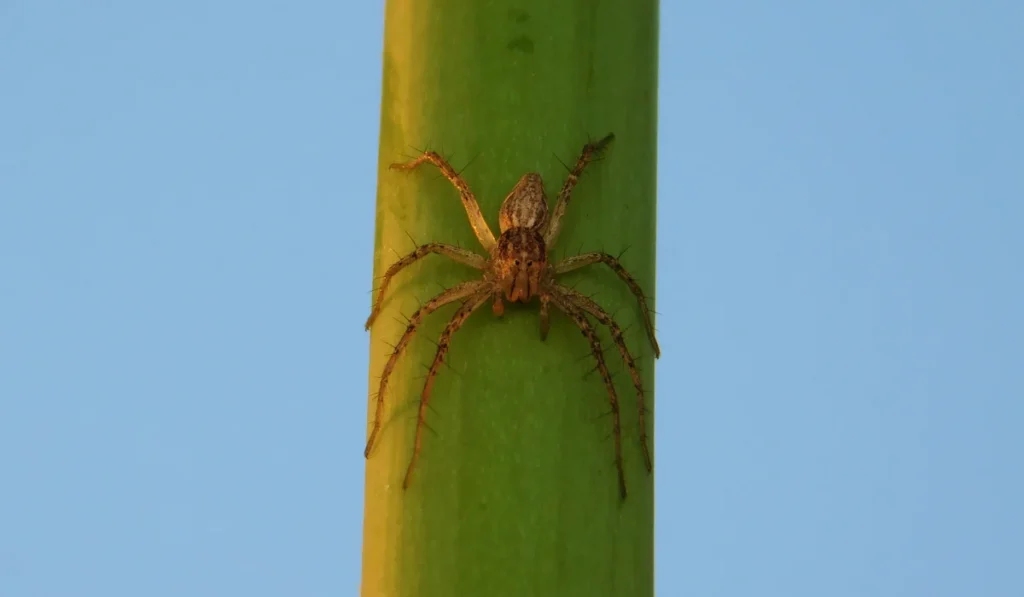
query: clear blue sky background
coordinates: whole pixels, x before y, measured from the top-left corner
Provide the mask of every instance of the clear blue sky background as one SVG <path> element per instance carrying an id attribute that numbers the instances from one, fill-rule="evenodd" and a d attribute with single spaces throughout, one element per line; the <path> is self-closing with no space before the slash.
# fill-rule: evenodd
<path id="1" fill-rule="evenodd" d="M 383 11 L 379 2 L 17 1 L 0 3 L 0 596 L 355 595 L 359 582 L 368 336 L 361 330 L 369 302 Z M 1024 314 L 1024 35 L 1024 4 L 1018 1 L 663 2 L 659 164 L 658 321 L 664 355 L 658 366 L 657 584 L 660 596 L 1024 596 Z"/>

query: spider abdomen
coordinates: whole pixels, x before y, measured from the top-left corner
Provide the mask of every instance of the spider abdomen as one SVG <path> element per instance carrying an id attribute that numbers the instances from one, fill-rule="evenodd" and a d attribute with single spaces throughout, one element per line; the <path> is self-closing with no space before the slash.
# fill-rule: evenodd
<path id="1" fill-rule="evenodd" d="M 546 224 L 548 217 L 548 206 L 541 176 L 536 173 L 528 173 L 523 175 L 512 190 L 504 200 L 499 211 L 499 228 L 502 234 L 514 228 L 526 228 L 540 232 Z"/>

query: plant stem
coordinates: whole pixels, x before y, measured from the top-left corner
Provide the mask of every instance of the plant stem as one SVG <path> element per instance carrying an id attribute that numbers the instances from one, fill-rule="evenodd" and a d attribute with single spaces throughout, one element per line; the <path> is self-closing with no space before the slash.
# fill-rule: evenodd
<path id="1" fill-rule="evenodd" d="M 446 364 L 434 383 L 428 432 L 411 486 L 403 491 L 401 483 L 410 459 L 419 397 L 438 336 L 457 306 L 447 306 L 425 320 L 393 373 L 386 399 L 384 426 L 367 463 L 362 595 L 407 597 L 653 596 L 653 478 L 643 467 L 634 390 L 606 330 L 600 330 L 606 359 L 615 377 L 622 414 L 622 438 L 628 498 L 619 498 L 607 394 L 586 341 L 570 319 L 554 310 L 547 340 L 540 341 L 538 305 L 507 305 L 503 319 L 494 317 L 488 304 L 476 312 L 453 338 Z M 408 173 L 387 170 L 388 164 L 409 159 L 425 148 L 436 149 L 462 170 L 496 235 L 498 206 L 522 173 L 541 172 L 550 198 L 557 192 L 570 166 L 586 141 L 615 133 L 605 159 L 589 166 L 573 195 L 554 254 L 555 258 L 587 251 L 627 252 L 621 260 L 652 298 L 654 294 L 657 26 L 657 0 L 388 0 L 386 16 L 375 252 L 375 275 L 422 242 L 445 242 L 482 252 L 454 188 L 430 165 Z M 371 333 L 370 418 L 383 365 L 406 326 L 405 317 L 444 288 L 479 277 L 480 272 L 432 254 L 406 269 L 395 279 Z M 634 297 L 609 269 L 597 264 L 566 275 L 564 281 L 601 303 L 627 331 L 625 339 L 643 371 L 648 410 L 654 411 L 653 359 Z M 646 417 L 652 443 L 653 416 Z"/>

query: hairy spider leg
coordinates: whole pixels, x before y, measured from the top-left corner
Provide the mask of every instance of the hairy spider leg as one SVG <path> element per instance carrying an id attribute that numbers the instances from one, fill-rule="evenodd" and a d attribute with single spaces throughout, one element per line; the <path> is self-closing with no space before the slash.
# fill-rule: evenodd
<path id="1" fill-rule="evenodd" d="M 616 273 L 620 279 L 625 282 L 637 299 L 643 314 L 645 328 L 656 358 L 660 358 L 660 348 L 657 341 L 646 297 L 638 283 L 621 264 L 616 258 L 606 253 L 598 252 L 586 253 L 564 259 L 553 266 L 553 274 L 563 274 L 596 263 L 604 263 Z"/>
<path id="2" fill-rule="evenodd" d="M 468 216 L 470 224 L 476 236 L 483 247 L 488 253 L 492 252 L 496 244 L 496 239 L 483 216 L 476 198 L 466 182 L 450 164 L 436 152 L 427 151 L 417 158 L 408 162 L 391 164 L 389 168 L 397 170 L 412 170 L 424 162 L 428 162 L 436 166 L 458 191 Z"/>
<path id="3" fill-rule="evenodd" d="M 612 379 L 604 359 L 601 344 L 593 328 L 581 309 L 557 293 L 551 295 L 552 302 L 573 320 L 589 343 L 599 371 L 608 391 L 613 423 L 613 437 L 615 449 L 615 459 L 618 472 L 620 495 L 621 499 L 625 499 L 627 495 L 622 456 L 621 437 L 620 410 L 617 396 Z"/>
<path id="4" fill-rule="evenodd" d="M 616 345 L 627 368 L 636 392 L 639 416 L 639 425 L 640 439 L 645 465 L 649 473 L 652 471 L 652 462 L 649 450 L 645 418 L 646 412 L 643 385 L 634 359 L 628 349 L 621 329 L 609 313 L 593 300 L 577 291 L 559 284 L 553 284 L 550 290 L 554 293 L 560 294 L 563 301 L 570 303 L 594 317 L 598 322 L 609 328 L 613 341 Z"/>
<path id="5" fill-rule="evenodd" d="M 381 428 L 383 412 L 384 398 L 390 376 L 402 352 L 408 344 L 424 317 L 445 305 L 465 298 L 479 292 L 486 282 L 478 280 L 459 284 L 438 294 L 417 310 L 410 318 L 405 331 L 394 348 L 383 370 L 376 399 L 376 407 L 373 427 L 366 445 L 364 456 L 368 458 L 376 438 Z"/>
<path id="6" fill-rule="evenodd" d="M 414 467 L 420 454 L 423 430 L 425 426 L 425 419 L 433 384 L 439 369 L 449 349 L 451 338 L 475 310 L 485 303 L 491 297 L 492 291 L 488 290 L 469 297 L 456 312 L 445 328 L 440 337 L 436 354 L 428 372 L 421 396 L 413 452 L 403 483 L 403 488 L 407 489 L 410 484 Z"/>
<path id="7" fill-rule="evenodd" d="M 544 239 L 549 251 L 553 247 L 561 229 L 561 222 L 568 204 L 571 198 L 571 194 L 586 166 L 597 157 L 614 138 L 614 134 L 610 133 L 595 143 L 588 143 L 584 146 L 580 156 L 568 175 L 558 195 L 556 204 L 544 235 Z"/>
<path id="8" fill-rule="evenodd" d="M 440 243 L 429 243 L 417 247 L 413 252 L 403 257 L 389 267 L 385 273 L 370 315 L 365 324 L 365 329 L 369 330 L 380 312 L 385 293 L 393 277 L 406 267 L 423 257 L 431 253 L 443 255 L 455 261 L 480 270 L 487 268 L 487 259 L 471 251 L 451 245 Z"/>

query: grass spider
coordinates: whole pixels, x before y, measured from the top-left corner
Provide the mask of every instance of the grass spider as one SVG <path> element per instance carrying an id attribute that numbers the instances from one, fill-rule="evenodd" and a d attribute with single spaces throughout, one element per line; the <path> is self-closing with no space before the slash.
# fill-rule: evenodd
<path id="1" fill-rule="evenodd" d="M 597 157 L 614 138 L 612 133 L 596 142 L 586 144 L 564 183 L 550 214 L 541 176 L 536 173 L 524 174 L 502 203 L 499 213 L 500 235 L 496 238 L 486 222 L 475 197 L 467 184 L 444 158 L 431 150 L 408 162 L 392 164 L 391 169 L 409 171 L 425 163 L 435 165 L 458 191 L 472 227 L 487 256 L 448 244 L 430 243 L 419 246 L 387 269 L 366 325 L 369 330 L 380 311 L 385 293 L 393 277 L 410 264 L 431 253 L 442 255 L 481 271 L 483 278 L 458 284 L 432 298 L 414 313 L 385 365 L 379 384 L 374 422 L 364 454 L 368 458 L 381 427 L 384 399 L 390 376 L 400 355 L 425 317 L 445 305 L 455 302 L 462 303 L 441 334 L 435 356 L 429 368 L 421 395 L 413 451 L 403 484 L 407 488 L 420 453 L 426 412 L 435 378 L 449 348 L 452 337 L 474 311 L 488 301 L 493 301 L 493 313 L 500 317 L 504 311 L 504 301 L 526 303 L 539 298 L 541 339 L 545 338 L 549 328 L 549 310 L 552 305 L 572 319 L 588 342 L 609 396 L 620 496 L 625 499 L 626 488 L 622 459 L 619 403 L 600 342 L 587 315 L 607 327 L 629 372 L 637 397 L 642 452 L 648 473 L 652 468 L 645 422 L 644 392 L 635 361 L 625 343 L 621 329 L 609 313 L 589 297 L 558 283 L 556 276 L 591 264 L 604 263 L 629 287 L 638 300 L 647 334 L 657 358 L 660 354 L 644 293 L 636 281 L 614 256 L 601 252 L 584 253 L 553 263 L 548 258 L 560 232 L 562 219 L 574 188 L 586 166 Z"/>

